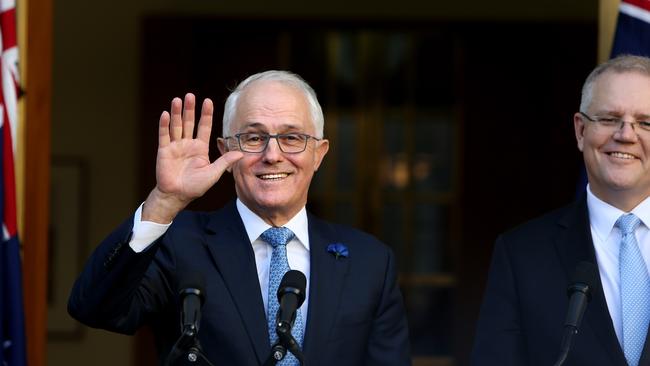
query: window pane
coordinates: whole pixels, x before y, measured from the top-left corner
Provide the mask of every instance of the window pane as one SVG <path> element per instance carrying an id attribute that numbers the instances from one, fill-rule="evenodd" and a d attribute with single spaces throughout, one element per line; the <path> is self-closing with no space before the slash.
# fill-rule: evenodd
<path id="1" fill-rule="evenodd" d="M 384 153 L 380 163 L 382 186 L 389 191 L 396 191 L 408 188 L 410 176 L 406 151 L 404 140 L 404 114 L 397 111 L 388 112 L 384 121 L 383 132 L 383 142 L 382 146 Z"/>
<path id="2" fill-rule="evenodd" d="M 453 126 L 449 116 L 430 114 L 419 115 L 416 122 L 414 141 L 415 145 L 415 154 L 413 158 L 413 173 L 414 185 L 417 191 L 448 191 L 452 189 L 453 150 L 455 139 Z"/>
<path id="3" fill-rule="evenodd" d="M 452 300 L 453 290 L 448 288 L 406 287 L 403 290 L 408 319 L 412 354 L 415 356 L 443 356 L 451 354 L 451 345 L 452 321 L 453 317 L 452 310 Z"/>
<path id="4" fill-rule="evenodd" d="M 342 115 L 338 124 L 338 130 L 336 138 L 337 174 L 336 180 L 337 184 L 336 189 L 340 191 L 348 191 L 353 189 L 357 177 L 356 160 L 356 141 L 358 140 L 356 124 L 352 115 Z"/>
<path id="5" fill-rule="evenodd" d="M 381 238 L 391 247 L 396 254 L 397 260 L 397 267 L 400 272 L 404 271 L 408 263 L 405 259 L 407 258 L 407 254 L 405 251 L 405 241 L 406 239 L 403 234 L 403 222 L 402 205 L 399 203 L 388 203 L 384 205 L 383 214 Z"/>
<path id="6" fill-rule="evenodd" d="M 416 204 L 414 212 L 414 219 L 412 231 L 414 235 L 413 251 L 409 268 L 409 273 L 435 273 L 446 272 L 451 269 L 451 264 L 448 259 L 447 245 L 449 238 L 449 207 L 430 204 Z"/>

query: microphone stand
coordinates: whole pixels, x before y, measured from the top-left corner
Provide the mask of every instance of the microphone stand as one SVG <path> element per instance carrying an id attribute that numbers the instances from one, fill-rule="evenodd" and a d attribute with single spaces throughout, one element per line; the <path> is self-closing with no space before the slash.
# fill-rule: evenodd
<path id="1" fill-rule="evenodd" d="M 578 332 L 578 328 L 570 325 L 564 327 L 564 332 L 561 345 L 561 351 L 559 356 L 554 366 L 562 366 L 566 360 L 568 356 L 571 346 L 573 340 L 573 336 Z"/>
<path id="2" fill-rule="evenodd" d="M 574 335 L 578 333 L 579 327 L 588 303 L 591 299 L 591 287 L 588 283 L 594 283 L 593 278 L 597 278 L 597 271 L 594 265 L 587 262 L 581 262 L 577 265 L 574 283 L 569 286 L 566 293 L 569 297 L 569 306 L 566 317 L 564 330 L 561 344 L 560 353 L 554 366 L 562 366 L 566 360 L 572 345 Z"/>
<path id="3" fill-rule="evenodd" d="M 186 328 L 172 348 L 165 362 L 165 366 L 195 365 L 198 366 L 214 366 L 203 353 L 200 343 L 197 337 L 197 330 L 195 326 L 191 325 Z"/>
<path id="4" fill-rule="evenodd" d="M 290 351 L 296 358 L 302 366 L 307 366 L 307 363 L 297 342 L 291 333 L 291 324 L 286 322 L 280 321 L 275 329 L 278 336 L 278 342 L 271 347 L 271 352 L 264 365 L 265 366 L 274 366 L 286 356 L 287 351 Z"/>

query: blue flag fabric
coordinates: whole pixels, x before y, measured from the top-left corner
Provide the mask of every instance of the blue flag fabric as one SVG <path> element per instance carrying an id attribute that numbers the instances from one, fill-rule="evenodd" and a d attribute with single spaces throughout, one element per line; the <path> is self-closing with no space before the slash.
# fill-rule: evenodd
<path id="1" fill-rule="evenodd" d="M 24 323 L 21 268 L 18 237 L 14 236 L 0 244 L 0 313 L 2 325 L 0 332 L 0 340 L 2 343 L 2 352 L 0 352 L 0 365 L 5 366 L 23 366 L 27 365 Z"/>
<path id="2" fill-rule="evenodd" d="M 650 57 L 650 1 L 646 0 L 622 0 L 620 6 L 615 35 L 611 53 L 612 58 L 622 54 L 629 54 Z"/>

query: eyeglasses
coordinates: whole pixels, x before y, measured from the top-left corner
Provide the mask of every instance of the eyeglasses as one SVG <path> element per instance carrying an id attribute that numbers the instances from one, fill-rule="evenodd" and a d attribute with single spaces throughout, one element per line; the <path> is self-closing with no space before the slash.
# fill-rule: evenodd
<path id="1" fill-rule="evenodd" d="M 581 115 L 591 122 L 594 122 L 598 126 L 604 130 L 611 132 L 621 129 L 625 123 L 629 123 L 636 132 L 635 125 L 637 125 L 643 132 L 650 132 L 650 121 L 639 120 L 631 122 L 627 122 L 621 118 L 616 117 L 602 116 L 604 117 L 598 116 L 591 117 L 583 112 L 579 112 Z"/>
<path id="2" fill-rule="evenodd" d="M 285 153 L 295 154 L 305 151 L 309 139 L 320 141 L 321 139 L 302 133 L 292 133 L 271 135 L 266 133 L 238 133 L 233 136 L 223 137 L 227 140 L 236 139 L 241 151 L 251 153 L 262 153 L 267 147 L 271 138 L 275 138 L 281 151 Z M 232 148 L 230 144 L 228 148 Z"/>

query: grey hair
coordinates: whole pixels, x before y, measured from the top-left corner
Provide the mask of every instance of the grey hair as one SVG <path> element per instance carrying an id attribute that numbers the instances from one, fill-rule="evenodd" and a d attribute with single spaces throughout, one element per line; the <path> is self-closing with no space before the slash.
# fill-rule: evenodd
<path id="1" fill-rule="evenodd" d="M 271 70 L 259 73 L 250 76 L 238 84 L 228 97 L 224 108 L 222 136 L 229 136 L 231 123 L 235 118 L 238 100 L 242 92 L 252 84 L 258 81 L 275 81 L 295 88 L 303 92 L 308 102 L 312 121 L 316 131 L 316 138 L 323 138 L 324 120 L 322 109 L 319 103 L 315 92 L 311 86 L 300 76 L 288 71 Z"/>
<path id="2" fill-rule="evenodd" d="M 593 95 L 593 87 L 596 80 L 602 75 L 607 72 L 623 73 L 630 72 L 637 72 L 646 76 L 650 77 L 650 58 L 640 56 L 625 54 L 616 57 L 597 66 L 589 75 L 585 81 L 582 91 L 580 107 L 580 111 L 586 112 L 591 103 Z"/>

